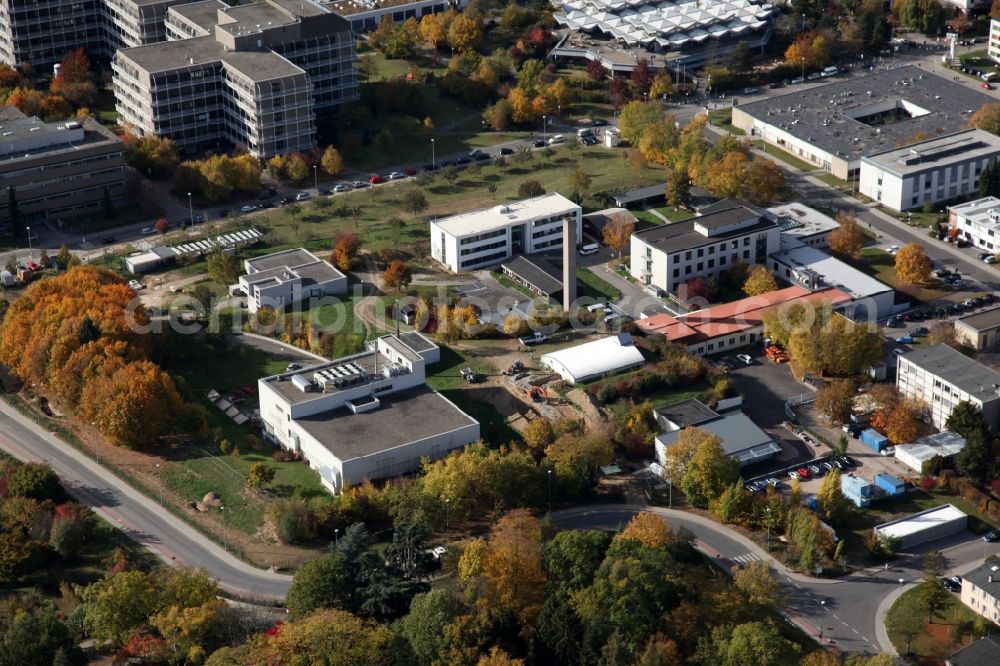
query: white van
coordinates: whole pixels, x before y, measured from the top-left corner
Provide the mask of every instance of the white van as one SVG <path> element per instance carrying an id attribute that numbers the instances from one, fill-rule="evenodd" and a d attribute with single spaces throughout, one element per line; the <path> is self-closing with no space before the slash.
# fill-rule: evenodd
<path id="1" fill-rule="evenodd" d="M 585 245 L 580 248 L 579 253 L 581 256 L 585 256 L 597 253 L 600 251 L 600 247 L 598 244 L 595 243 L 591 244 Z"/>
<path id="2" fill-rule="evenodd" d="M 565 140 L 562 134 L 557 134 L 549 138 L 547 142 L 549 145 L 553 145 L 561 143 Z"/>
<path id="3" fill-rule="evenodd" d="M 824 68 L 821 72 L 821 77 L 828 77 L 833 76 L 839 73 L 839 68 L 836 66 L 831 66 Z"/>
<path id="4" fill-rule="evenodd" d="M 605 311 L 607 307 L 605 303 L 596 303 L 587 307 L 588 312 L 592 313 L 600 311 Z"/>

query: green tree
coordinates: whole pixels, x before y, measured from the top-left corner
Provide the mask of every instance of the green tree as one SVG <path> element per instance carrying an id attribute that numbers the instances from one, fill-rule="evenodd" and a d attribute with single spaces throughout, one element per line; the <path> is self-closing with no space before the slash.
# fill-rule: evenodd
<path id="1" fill-rule="evenodd" d="M 905 641 L 906 645 L 904 652 L 909 653 L 913 638 L 923 632 L 926 624 L 922 603 L 896 603 L 886 617 L 885 624 L 888 632 L 897 634 Z"/>
<path id="2" fill-rule="evenodd" d="M 402 200 L 402 204 L 404 208 L 415 216 L 428 208 L 428 202 L 426 197 L 422 191 L 418 189 L 411 189 L 404 193 Z"/>
<path id="3" fill-rule="evenodd" d="M 743 567 L 737 567 L 733 572 L 733 583 L 735 587 L 745 594 L 751 603 L 763 607 L 781 607 L 785 600 L 780 586 L 773 576 L 769 566 L 766 562 L 754 561 Z"/>
<path id="4" fill-rule="evenodd" d="M 56 260 L 60 268 L 64 270 L 69 267 L 73 256 L 66 244 L 62 244 L 56 256 Z"/>
<path id="5" fill-rule="evenodd" d="M 569 181 L 570 187 L 572 191 L 578 193 L 581 198 L 585 198 L 589 194 L 592 183 L 592 177 L 582 169 L 576 168 L 570 172 Z"/>
<path id="6" fill-rule="evenodd" d="M 342 556 L 338 554 L 329 554 L 307 562 L 296 572 L 286 599 L 286 607 L 297 617 L 303 617 L 320 608 L 349 608 L 351 595 L 355 582 L 350 577 Z"/>
<path id="7" fill-rule="evenodd" d="M 328 664 L 332 666 L 381 666 L 394 663 L 394 633 L 386 626 L 376 622 L 361 619 L 347 612 L 336 609 L 322 609 L 297 622 L 281 625 L 268 640 L 254 643 L 249 658 L 245 663 L 260 664 Z"/>
<path id="8" fill-rule="evenodd" d="M 637 146 L 647 126 L 664 119 L 665 115 L 660 105 L 647 103 L 637 100 L 625 104 L 620 113 L 619 124 L 622 139 L 629 142 L 632 146 Z"/>
<path id="9" fill-rule="evenodd" d="M 518 197 L 524 199 L 536 197 L 545 193 L 545 189 L 538 180 L 530 179 L 519 184 L 518 189 Z"/>
<path id="10" fill-rule="evenodd" d="M 969 401 L 960 401 L 953 409 L 946 421 L 946 428 L 964 437 L 970 436 L 973 432 L 987 430 L 979 408 Z"/>
<path id="11" fill-rule="evenodd" d="M 239 263 L 235 255 L 218 252 L 208 255 L 207 260 L 207 271 L 210 279 L 220 285 L 226 286 L 236 283 L 241 273 Z"/>
<path id="12" fill-rule="evenodd" d="M 973 430 L 966 437 L 966 446 L 956 455 L 955 466 L 957 471 L 978 485 L 982 485 L 991 478 L 996 462 L 996 443 L 984 430 Z"/>
<path id="13" fill-rule="evenodd" d="M 710 501 L 717 497 L 739 477 L 739 463 L 728 456 L 722 448 L 722 440 L 717 436 L 700 430 L 698 434 L 690 433 L 697 441 L 694 446 L 694 450 L 677 484 L 689 501 L 696 506 L 706 507 Z M 687 433 L 697 428 L 686 428 L 681 434 Z M 681 445 L 679 441 L 675 446 Z"/>
<path id="14" fill-rule="evenodd" d="M 843 495 L 841 487 L 841 474 L 839 469 L 834 469 L 824 478 L 816 497 L 817 505 L 825 518 L 832 523 L 837 523 L 845 518 L 847 510 L 847 502 Z"/>
<path id="15" fill-rule="evenodd" d="M 549 583 L 552 593 L 568 597 L 574 592 L 590 585 L 603 559 L 611 538 L 606 532 L 594 530 L 586 531 L 569 530 L 557 533 L 554 538 L 545 545 L 543 553 L 546 570 L 549 576 Z"/>
<path id="16" fill-rule="evenodd" d="M 273 480 L 276 472 L 274 468 L 262 462 L 256 462 L 251 465 L 246 477 L 246 486 L 255 490 L 262 488 Z"/>
<path id="17" fill-rule="evenodd" d="M 1000 196 L 1000 166 L 994 157 L 990 162 L 983 170 L 980 177 L 979 190 L 981 197 Z"/>
<path id="18" fill-rule="evenodd" d="M 712 640 L 716 659 L 715 663 L 721 666 L 784 666 L 794 661 L 800 651 L 800 646 L 783 638 L 778 628 L 769 622 L 749 622 L 732 627 L 731 634 L 728 627 L 715 627 L 712 632 Z"/>
<path id="19" fill-rule="evenodd" d="M 431 666 L 438 658 L 443 640 L 444 628 L 452 622 L 461 610 L 459 604 L 450 591 L 440 588 L 413 597 L 408 613 L 401 621 L 401 634 L 408 642 L 419 664 L 423 666 Z"/>
<path id="20" fill-rule="evenodd" d="M 123 645 L 133 628 L 145 623 L 155 614 L 161 603 L 159 586 L 146 573 L 139 571 L 123 571 L 95 583 L 83 589 L 81 593 L 83 616 L 83 626 L 91 637 L 117 645 Z"/>
<path id="21" fill-rule="evenodd" d="M 61 500 L 65 497 L 65 493 L 56 474 L 47 465 L 39 463 L 25 463 L 17 466 L 7 479 L 6 495 L 35 499 L 41 501 L 49 499 L 56 500 Z"/>
<path id="22" fill-rule="evenodd" d="M 76 645 L 72 635 L 66 625 L 60 622 L 53 610 L 45 606 L 15 611 L 6 631 L 0 632 L 0 666 L 53 666 L 60 658 L 63 664 L 82 666 L 87 663 L 86 657 Z"/>

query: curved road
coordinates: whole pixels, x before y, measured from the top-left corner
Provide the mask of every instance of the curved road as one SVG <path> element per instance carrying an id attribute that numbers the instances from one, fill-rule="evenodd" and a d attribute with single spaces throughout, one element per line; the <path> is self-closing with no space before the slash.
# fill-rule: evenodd
<path id="1" fill-rule="evenodd" d="M 595 505 L 553 513 L 554 525 L 564 529 L 617 529 L 641 511 L 653 512 L 675 528 L 686 527 L 695 535 L 697 548 L 710 557 L 717 557 L 724 569 L 754 561 L 768 561 L 787 594 L 786 617 L 815 639 L 840 650 L 873 654 L 895 652 L 883 629 L 884 614 L 900 591 L 923 578 L 921 559 L 924 552 L 940 549 L 948 559 L 951 573 L 962 574 L 980 564 L 987 555 L 1000 553 L 1000 544 L 988 544 L 966 532 L 949 539 L 943 539 L 912 553 L 903 554 L 887 568 L 877 567 L 860 571 L 838 579 L 818 579 L 791 572 L 774 560 L 758 545 L 743 535 L 722 525 L 693 514 L 669 509 L 623 505 Z"/>
<path id="2" fill-rule="evenodd" d="M 0 448 L 22 461 L 46 462 L 59 475 L 70 494 L 79 501 L 90 506 L 103 518 L 170 564 L 185 564 L 206 570 L 225 591 L 246 599 L 282 600 L 291 583 L 292 577 L 256 568 L 238 559 L 103 467 L 20 413 L 4 401 L 0 401 Z"/>

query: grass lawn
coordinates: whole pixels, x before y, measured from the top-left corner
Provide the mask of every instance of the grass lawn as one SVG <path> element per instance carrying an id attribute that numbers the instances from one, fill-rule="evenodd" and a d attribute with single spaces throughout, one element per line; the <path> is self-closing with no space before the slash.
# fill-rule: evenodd
<path id="1" fill-rule="evenodd" d="M 601 299 L 605 299 L 611 302 L 615 302 L 621 299 L 621 292 L 615 287 L 585 267 L 577 267 L 576 273 L 578 290 L 578 296 L 592 298 L 596 300 Z"/>
<path id="2" fill-rule="evenodd" d="M 900 654 L 910 654 L 919 658 L 941 659 L 966 646 L 974 639 L 966 633 L 955 639 L 955 625 L 972 622 L 977 618 L 976 614 L 962 604 L 955 595 L 949 593 L 945 607 L 940 613 L 908 642 L 906 636 L 897 631 L 887 630 L 888 636 Z M 886 618 L 887 629 L 892 626 L 895 618 L 914 613 L 922 613 L 918 589 L 911 589 L 904 593 L 891 607 Z"/>
<path id="3" fill-rule="evenodd" d="M 816 166 L 804 161 L 785 151 L 773 145 L 767 143 L 761 140 L 754 141 L 754 148 L 762 151 L 768 155 L 776 158 L 788 165 L 805 172 L 811 172 L 816 170 Z"/>
<path id="4" fill-rule="evenodd" d="M 689 211 L 679 208 L 675 208 L 671 206 L 664 206 L 660 207 L 655 207 L 654 210 L 658 212 L 672 222 L 683 221 L 691 218 L 694 215 Z"/>
<path id="5" fill-rule="evenodd" d="M 481 423 L 481 436 L 490 443 L 500 444 L 520 440 L 520 436 L 490 403 L 485 395 L 481 397 L 476 394 L 480 389 L 475 385 L 467 384 L 461 375 L 460 370 L 470 366 L 474 372 L 488 375 L 496 372 L 493 368 L 472 362 L 459 352 L 445 345 L 441 345 L 439 362 L 429 367 L 429 373 L 426 380 L 428 385 L 446 397 L 462 410 Z"/>
<path id="6" fill-rule="evenodd" d="M 708 114 L 710 124 L 717 126 L 732 134 L 739 136 L 745 135 L 744 131 L 732 125 L 732 107 L 726 107 L 728 108 L 712 110 Z"/>
<path id="7" fill-rule="evenodd" d="M 921 301 L 929 301 L 949 295 L 951 291 L 943 287 L 942 283 L 933 279 L 927 286 L 917 287 L 904 282 L 898 278 L 895 269 L 895 258 L 883 250 L 876 248 L 867 248 L 862 250 L 860 260 L 852 262 L 855 267 L 898 290 L 902 291 Z"/>
<path id="8" fill-rule="evenodd" d="M 527 295 L 531 300 L 539 296 L 526 287 L 514 281 L 499 271 L 492 271 L 491 275 L 498 283 L 507 288 L 513 289 Z"/>
<path id="9" fill-rule="evenodd" d="M 649 211 L 645 210 L 631 210 L 632 215 L 638 220 L 640 220 L 656 226 L 663 225 L 664 221 Z"/>
<path id="10" fill-rule="evenodd" d="M 848 192 L 852 192 L 852 183 L 839 178 L 829 172 L 825 172 L 817 176 L 818 179 L 831 186 L 841 191 Z"/>

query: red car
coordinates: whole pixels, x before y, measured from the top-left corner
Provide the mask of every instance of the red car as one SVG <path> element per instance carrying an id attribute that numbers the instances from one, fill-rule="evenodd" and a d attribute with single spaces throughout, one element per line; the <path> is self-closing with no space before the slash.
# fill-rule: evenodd
<path id="1" fill-rule="evenodd" d="M 797 471 L 801 479 L 810 479 L 810 473 L 808 469 L 804 467 L 797 469 Z"/>
<path id="2" fill-rule="evenodd" d="M 374 175 L 367 181 L 371 184 L 380 184 L 386 182 L 385 176 L 378 175 Z"/>
<path id="3" fill-rule="evenodd" d="M 993 90 L 993 86 L 989 83 L 988 82 L 984 82 L 979 85 L 983 89 L 989 90 Z"/>
<path id="4" fill-rule="evenodd" d="M 408 167 L 402 170 L 408 176 L 414 176 L 417 174 L 417 170 L 412 167 Z"/>

